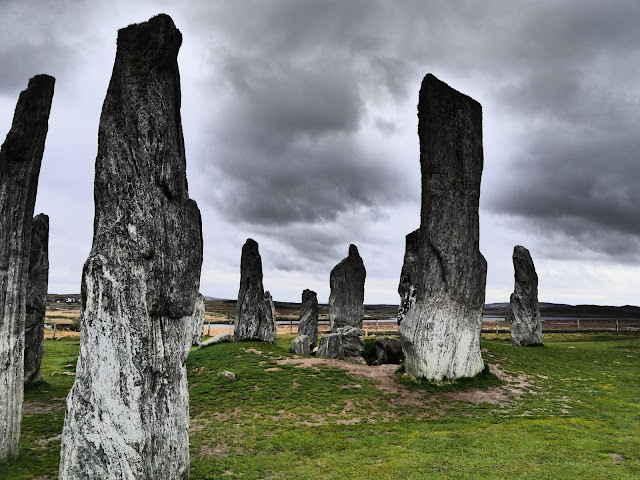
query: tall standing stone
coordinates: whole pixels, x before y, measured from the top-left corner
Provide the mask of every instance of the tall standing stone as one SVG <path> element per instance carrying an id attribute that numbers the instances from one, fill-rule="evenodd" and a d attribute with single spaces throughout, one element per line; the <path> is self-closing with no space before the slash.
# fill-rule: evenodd
<path id="1" fill-rule="evenodd" d="M 261 257 L 258 250 L 258 243 L 249 237 L 242 247 L 240 285 L 236 307 L 236 313 L 234 327 L 235 341 L 257 340 L 275 344 L 276 340 L 276 328 L 275 309 L 270 294 L 264 292 L 263 283 L 263 277 Z"/>
<path id="2" fill-rule="evenodd" d="M 201 346 L 204 331 L 205 311 L 205 301 L 204 296 L 200 294 L 199 297 L 194 306 L 193 319 L 192 346 Z"/>
<path id="3" fill-rule="evenodd" d="M 317 345 L 318 339 L 318 315 L 319 310 L 316 292 L 306 289 L 302 292 L 302 304 L 299 316 L 298 336 L 305 335 L 309 337 L 310 348 L 313 350 Z"/>
<path id="4" fill-rule="evenodd" d="M 21 92 L 16 107 L 11 128 L 0 150 L 0 463 L 17 457 L 19 452 L 20 429 L 22 416 L 24 369 L 24 336 L 26 309 L 27 280 L 34 208 L 40 170 L 48 127 L 48 122 L 54 89 L 55 78 L 45 75 L 37 75 L 29 80 L 27 89 Z"/>
<path id="5" fill-rule="evenodd" d="M 364 313 L 364 287 L 366 275 L 366 270 L 356 246 L 351 243 L 348 256 L 335 266 L 330 273 L 330 285 L 329 312 L 331 331 L 335 333 L 339 328 L 347 326 L 362 328 Z"/>
<path id="6" fill-rule="evenodd" d="M 200 212 L 195 202 L 189 199 L 186 175 L 186 163 L 180 114 L 181 96 L 177 56 L 183 37 L 169 16 L 161 14 L 144 23 L 128 26 L 118 32 L 116 57 L 100 120 L 94 185 L 95 213 L 92 249 L 83 269 L 82 284 L 81 342 L 75 382 L 68 396 L 61 451 L 60 479 L 105 479 L 109 478 L 186 479 L 189 474 L 188 408 L 189 404 L 185 363 L 192 341 L 195 304 L 199 301 L 199 283 L 202 259 L 202 236 Z"/>
<path id="7" fill-rule="evenodd" d="M 419 229 L 414 231 L 406 236 L 406 242 L 404 260 L 398 290 L 400 298 L 397 320 L 399 326 L 400 324 L 411 307 L 416 303 L 417 295 L 418 269 L 419 233 Z"/>
<path id="8" fill-rule="evenodd" d="M 44 348 L 44 321 L 46 309 L 46 300 L 48 285 L 49 262 L 48 253 L 49 227 L 49 217 L 44 214 L 40 214 L 33 218 L 27 288 L 25 332 L 24 367 L 24 383 L 35 382 L 44 379 L 40 369 Z"/>
<path id="9" fill-rule="evenodd" d="M 538 279 L 533 261 L 529 252 L 524 246 L 514 246 L 513 257 L 515 282 L 514 291 L 511 295 L 510 300 L 511 311 L 510 316 L 511 325 L 510 329 L 512 344 L 516 346 L 535 346 L 543 344 L 542 333 L 542 324 L 538 301 Z"/>
<path id="10" fill-rule="evenodd" d="M 418 106 L 422 192 L 421 222 L 418 243 L 417 293 L 416 302 L 399 325 L 399 332 L 406 357 L 405 368 L 408 374 L 433 380 L 454 379 L 474 376 L 483 370 L 480 345 L 482 314 L 485 294 L 486 262 L 479 250 L 479 224 L 478 211 L 483 160 L 482 133 L 482 109 L 480 103 L 454 90 L 429 73 L 422 82 Z"/>

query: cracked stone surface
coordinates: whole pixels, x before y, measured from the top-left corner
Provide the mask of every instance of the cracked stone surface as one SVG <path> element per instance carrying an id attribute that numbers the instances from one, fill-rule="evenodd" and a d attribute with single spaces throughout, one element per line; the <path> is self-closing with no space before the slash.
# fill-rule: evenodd
<path id="1" fill-rule="evenodd" d="M 329 312 L 331 331 L 335 333 L 339 328 L 347 326 L 362 328 L 364 316 L 364 289 L 366 274 L 366 269 L 356 246 L 351 243 L 348 256 L 335 266 L 330 273 L 330 283 Z"/>
<path id="2" fill-rule="evenodd" d="M 24 387 L 24 338 L 27 298 L 27 284 L 33 217 L 40 170 L 48 128 L 48 121 L 54 89 L 55 78 L 46 75 L 37 75 L 29 80 L 27 88 L 21 92 L 15 110 L 11 128 L 0 150 L 0 372 L 0 463 L 18 457 Z"/>
<path id="3" fill-rule="evenodd" d="M 264 292 L 263 281 L 262 263 L 258 248 L 258 243 L 249 237 L 243 246 L 241 260 L 240 285 L 236 307 L 236 313 L 234 327 L 234 336 L 236 341 L 244 341 L 255 340 L 275 344 L 276 340 L 276 327 L 275 308 L 269 292 Z"/>
<path id="4" fill-rule="evenodd" d="M 543 344 L 542 333 L 542 323 L 538 300 L 538 279 L 534 264 L 529 251 L 524 247 L 515 245 L 512 257 L 514 266 L 515 286 L 510 298 L 510 304 L 511 308 L 510 319 L 511 324 L 510 328 L 512 345 L 517 346 L 535 346 Z"/>
<path id="5" fill-rule="evenodd" d="M 406 313 L 398 328 L 405 356 L 405 370 L 410 375 L 437 381 L 475 376 L 483 370 L 480 344 L 482 313 L 485 295 L 486 262 L 479 250 L 479 223 L 478 210 L 483 162 L 482 131 L 482 106 L 473 99 L 453 89 L 429 73 L 422 81 L 418 107 L 422 193 L 421 221 L 418 244 L 418 269 L 416 302 Z"/>
<path id="6" fill-rule="evenodd" d="M 44 214 L 40 214 L 33 218 L 27 288 L 25 332 L 24 367 L 24 383 L 31 383 L 44 379 L 40 369 L 44 347 L 44 321 L 46 309 L 46 298 L 48 286 L 49 262 L 48 252 L 49 230 L 49 217 Z"/>
<path id="7" fill-rule="evenodd" d="M 153 478 L 186 479 L 189 475 L 189 402 L 185 362 L 193 339 L 194 312 L 200 299 L 199 287 L 202 258 L 202 233 L 200 212 L 195 202 L 189 198 L 186 174 L 186 162 L 180 113 L 181 95 L 177 57 L 183 37 L 168 15 L 159 15 L 146 22 L 129 26 L 118 31 L 116 59 L 100 119 L 94 185 L 95 212 L 92 248 L 83 269 L 82 282 L 81 342 L 75 382 L 68 396 L 63 434 L 59 475 L 61 479 Z"/>

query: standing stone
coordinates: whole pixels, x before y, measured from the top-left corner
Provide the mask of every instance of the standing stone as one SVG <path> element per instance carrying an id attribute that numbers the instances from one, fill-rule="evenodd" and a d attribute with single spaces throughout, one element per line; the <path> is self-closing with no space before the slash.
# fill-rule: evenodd
<path id="1" fill-rule="evenodd" d="M 340 327 L 349 326 L 362 328 L 364 313 L 364 287 L 366 275 L 366 271 L 362 260 L 355 245 L 351 244 L 349 248 L 349 255 L 334 267 L 330 274 L 330 283 L 329 312 L 331 331 L 335 333 Z"/>
<path id="2" fill-rule="evenodd" d="M 192 346 L 200 346 L 203 337 L 205 316 L 205 301 L 204 297 L 200 293 L 199 297 L 194 306 L 193 319 Z"/>
<path id="3" fill-rule="evenodd" d="M 316 292 L 306 289 L 302 292 L 302 304 L 299 317 L 298 336 L 305 335 L 309 337 L 310 348 L 313 349 L 317 346 L 318 336 L 318 304 Z"/>
<path id="4" fill-rule="evenodd" d="M 411 375 L 437 381 L 475 376 L 483 370 L 480 343 L 486 276 L 486 262 L 479 250 L 479 224 L 478 211 L 483 160 L 482 133 L 482 109 L 480 103 L 454 90 L 430 74 L 423 79 L 418 106 L 422 195 L 421 222 L 418 241 L 417 290 L 416 302 L 405 315 L 399 326 L 400 339 L 406 356 L 405 369 Z"/>
<path id="5" fill-rule="evenodd" d="M 387 337 L 378 337 L 375 342 L 376 354 L 376 365 L 389 364 L 399 364 L 404 358 L 400 340 L 395 338 Z"/>
<path id="6" fill-rule="evenodd" d="M 11 128 L 0 150 L 0 463 L 17 458 L 19 451 L 20 430 L 22 415 L 24 371 L 24 338 L 28 271 L 33 217 L 38 181 L 48 127 L 48 121 L 54 89 L 55 78 L 45 75 L 37 75 L 29 80 L 27 89 L 21 92 L 16 107 Z"/>
<path id="7" fill-rule="evenodd" d="M 510 316 L 512 346 L 534 346 L 543 344 L 542 335 L 542 324 L 538 301 L 538 279 L 530 253 L 525 247 L 515 245 L 512 258 L 515 272 L 515 282 L 514 291 L 511 295 L 510 300 L 511 311 Z"/>
<path id="8" fill-rule="evenodd" d="M 398 326 L 400 324 L 411 307 L 416 303 L 417 293 L 418 272 L 419 228 L 406 236 L 406 243 L 404 260 L 398 291 L 400 298 L 397 320 Z"/>
<path id="9" fill-rule="evenodd" d="M 24 361 L 24 383 L 31 383 L 44 379 L 40 369 L 44 348 L 44 323 L 48 285 L 49 262 L 48 255 L 49 225 L 49 217 L 44 214 L 40 214 L 33 218 L 26 301 L 25 338 Z"/>
<path id="10" fill-rule="evenodd" d="M 185 363 L 193 338 L 193 314 L 200 299 L 199 286 L 202 258 L 202 234 L 200 213 L 196 204 L 188 195 L 185 154 L 180 114 L 181 97 L 177 56 L 183 37 L 169 16 L 161 14 L 144 23 L 132 25 L 118 31 L 116 59 L 100 119 L 94 186 L 95 210 L 93 245 L 83 269 L 82 284 L 81 342 L 75 382 L 68 396 L 62 440 L 60 479 L 186 479 L 189 475 L 189 401 Z"/>
<path id="11" fill-rule="evenodd" d="M 258 243 L 249 237 L 242 248 L 240 285 L 236 309 L 234 328 L 234 336 L 236 341 L 256 340 L 275 344 L 276 334 L 275 311 L 272 299 L 268 292 L 264 293 L 261 257 L 258 250 Z"/>

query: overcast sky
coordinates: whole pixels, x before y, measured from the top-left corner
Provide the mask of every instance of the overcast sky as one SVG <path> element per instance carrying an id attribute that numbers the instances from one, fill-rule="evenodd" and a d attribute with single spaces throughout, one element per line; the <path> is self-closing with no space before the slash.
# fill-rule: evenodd
<path id="1" fill-rule="evenodd" d="M 0 0 L 0 141 L 8 133 L 18 95 L 33 74 L 46 73 L 57 78 L 35 210 L 50 215 L 50 293 L 79 293 L 82 267 L 91 247 L 93 214 L 93 179 L 99 117 L 115 57 L 117 30 L 162 12 L 170 14 L 185 38 L 179 56 L 182 87 L 182 112 L 191 198 L 197 201 L 203 217 L 204 251 L 201 292 L 226 299 L 237 297 L 241 247 L 248 236 L 260 243 L 265 285 L 279 301 L 299 301 L 304 287 L 317 291 L 321 303 L 328 300 L 330 270 L 347 255 L 349 243 L 357 244 L 367 270 L 365 303 L 398 303 L 397 287 L 404 253 L 404 236 L 419 226 L 420 176 L 416 107 L 421 80 L 428 72 L 483 104 L 484 162 L 480 207 L 481 250 L 488 262 L 486 302 L 508 302 L 513 286 L 512 246 L 519 244 L 529 248 L 538 272 L 540 301 L 569 303 L 640 304 L 640 4 L 637 0 L 459 1 L 291 0 L 217 1 L 90 1 Z"/>

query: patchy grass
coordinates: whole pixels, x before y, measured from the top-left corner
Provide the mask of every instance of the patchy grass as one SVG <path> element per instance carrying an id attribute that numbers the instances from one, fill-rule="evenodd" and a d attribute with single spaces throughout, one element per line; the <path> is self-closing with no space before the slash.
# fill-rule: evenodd
<path id="1" fill-rule="evenodd" d="M 395 372 L 396 367 L 367 367 L 295 357 L 288 352 L 293 335 L 280 335 L 276 346 L 254 342 L 222 344 L 191 352 L 187 364 L 190 389 L 192 479 L 344 479 L 514 478 L 533 479 L 578 478 L 640 478 L 640 337 L 636 334 L 546 334 L 544 348 L 513 348 L 505 334 L 483 339 L 483 355 L 491 370 L 471 380 L 440 384 L 412 380 Z M 0 479 L 56 478 L 64 409 L 62 401 L 74 379 L 72 375 L 77 357 L 78 339 L 45 342 L 44 373 L 46 381 L 27 388 L 24 396 L 31 413 L 24 414 L 21 459 L 0 467 Z M 236 375 L 236 383 L 217 374 L 227 369 Z"/>

